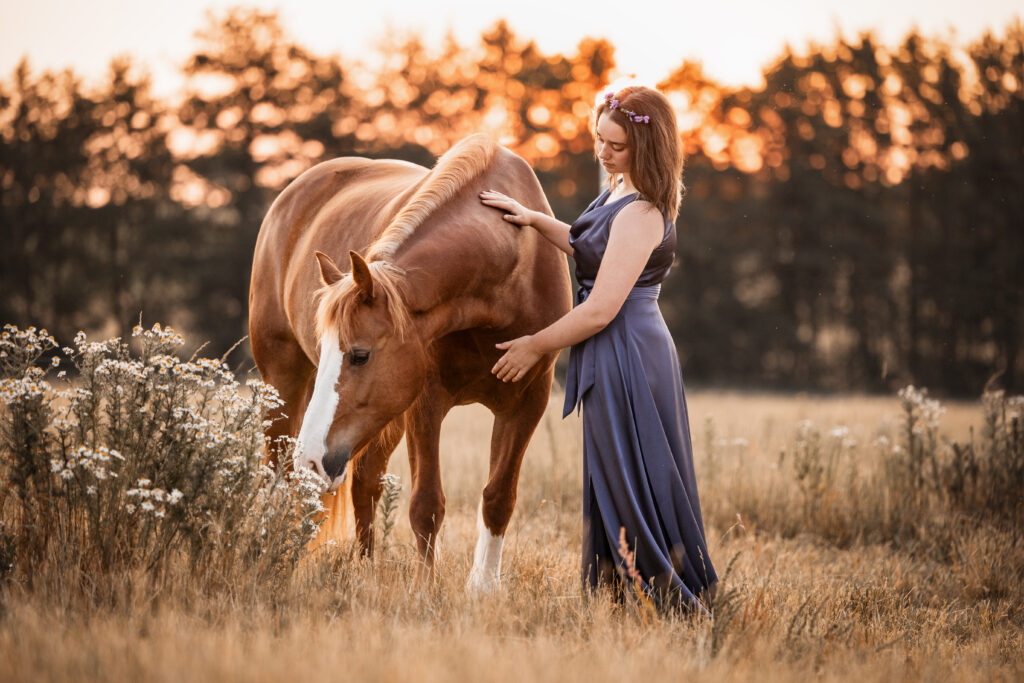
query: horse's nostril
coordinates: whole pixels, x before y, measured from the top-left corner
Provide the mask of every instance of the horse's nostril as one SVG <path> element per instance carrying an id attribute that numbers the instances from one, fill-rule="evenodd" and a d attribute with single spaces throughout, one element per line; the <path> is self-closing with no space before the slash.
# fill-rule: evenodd
<path id="1" fill-rule="evenodd" d="M 350 453 L 349 449 L 338 449 L 326 455 L 323 459 L 323 467 L 328 480 L 332 481 L 343 472 L 350 458 Z"/>

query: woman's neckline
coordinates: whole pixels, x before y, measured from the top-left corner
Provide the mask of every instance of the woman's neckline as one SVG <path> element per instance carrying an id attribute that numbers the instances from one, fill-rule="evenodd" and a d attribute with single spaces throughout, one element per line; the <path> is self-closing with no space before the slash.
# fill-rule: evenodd
<path id="1" fill-rule="evenodd" d="M 640 194 L 637 190 L 630 193 L 626 194 L 614 199 L 611 198 L 612 190 L 610 189 L 606 189 L 607 194 L 601 206 L 606 206 L 617 202 L 630 197 L 634 198 Z"/>

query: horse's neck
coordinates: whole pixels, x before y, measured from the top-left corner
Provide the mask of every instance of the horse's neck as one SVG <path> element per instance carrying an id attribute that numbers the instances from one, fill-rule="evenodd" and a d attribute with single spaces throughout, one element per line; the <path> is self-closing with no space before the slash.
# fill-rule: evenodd
<path id="1" fill-rule="evenodd" d="M 430 239 L 428 234 L 414 241 L 397 257 L 396 262 L 407 274 L 406 293 L 410 310 L 417 322 L 421 336 L 426 342 L 456 331 L 480 327 L 501 328 L 511 323 L 512 307 L 501 304 L 497 295 L 499 286 L 504 291 L 514 291 L 515 285 L 521 278 L 517 277 L 517 244 L 504 236 L 498 239 L 481 238 L 479 226 L 471 224 L 459 226 L 450 223 L 443 227 L 446 231 L 457 230 L 464 234 L 464 239 Z"/>

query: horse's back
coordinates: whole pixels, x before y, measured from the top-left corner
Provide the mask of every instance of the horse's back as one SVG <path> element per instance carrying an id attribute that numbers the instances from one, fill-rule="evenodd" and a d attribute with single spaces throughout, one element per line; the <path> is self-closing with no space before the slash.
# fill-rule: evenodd
<path id="1" fill-rule="evenodd" d="M 424 168 L 402 161 L 344 157 L 323 162 L 311 168 L 292 181 L 275 200 L 262 223 L 255 249 L 250 290 L 250 333 L 292 334 L 304 348 L 311 345 L 312 321 L 309 303 L 313 293 L 321 285 L 314 251 L 323 251 L 344 268 L 349 250 L 363 251 L 384 229 L 391 204 L 400 203 L 401 199 L 428 171 Z"/>
<path id="2" fill-rule="evenodd" d="M 326 249 L 337 249 L 374 239 L 382 227 L 373 212 L 427 173 L 422 167 L 396 160 L 374 160 L 358 157 L 344 157 L 323 162 L 311 168 L 292 181 L 274 201 L 263 222 L 257 240 L 254 257 L 254 276 L 280 272 L 279 268 L 293 261 L 297 253 L 302 257 L 301 241 L 323 242 Z M 342 212 L 346 213 L 343 226 L 332 225 Z M 310 251 L 306 260 L 316 264 Z M 260 273 L 256 272 L 255 264 L 260 264 Z"/>

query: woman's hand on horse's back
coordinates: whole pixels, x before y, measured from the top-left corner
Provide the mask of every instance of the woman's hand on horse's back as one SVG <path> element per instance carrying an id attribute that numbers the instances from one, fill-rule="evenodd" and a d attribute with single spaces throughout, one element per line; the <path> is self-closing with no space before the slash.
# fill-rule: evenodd
<path id="1" fill-rule="evenodd" d="M 515 200 L 499 192 L 491 190 L 486 190 L 481 192 L 479 196 L 482 203 L 488 206 L 499 209 L 505 212 L 504 220 L 518 226 L 527 226 L 531 225 L 531 211 L 524 207 Z"/>

